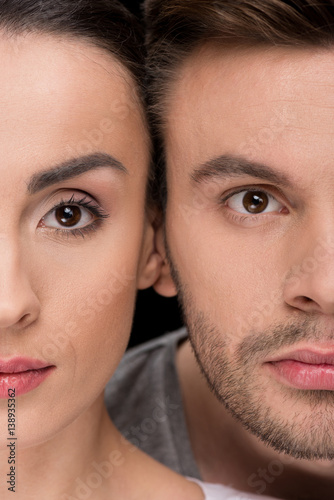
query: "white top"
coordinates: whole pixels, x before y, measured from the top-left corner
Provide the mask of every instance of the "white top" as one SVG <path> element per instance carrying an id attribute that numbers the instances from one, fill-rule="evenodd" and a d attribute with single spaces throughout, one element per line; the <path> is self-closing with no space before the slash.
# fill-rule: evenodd
<path id="1" fill-rule="evenodd" d="M 205 500 L 276 500 L 272 497 L 242 492 L 226 486 L 219 484 L 215 484 L 205 483 L 193 478 L 188 477 L 187 479 L 196 483 L 201 487 L 205 495 Z"/>

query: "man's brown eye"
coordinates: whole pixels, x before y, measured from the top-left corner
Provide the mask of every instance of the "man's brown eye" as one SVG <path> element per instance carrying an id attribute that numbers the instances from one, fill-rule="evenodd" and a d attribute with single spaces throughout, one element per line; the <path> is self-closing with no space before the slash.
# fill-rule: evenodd
<path id="1" fill-rule="evenodd" d="M 250 213 L 256 214 L 261 213 L 267 208 L 269 201 L 268 196 L 263 192 L 258 191 L 258 192 L 249 191 L 244 195 L 243 200 L 243 205 L 246 210 Z"/>
<path id="2" fill-rule="evenodd" d="M 58 223 L 66 227 L 70 227 L 74 226 L 80 222 L 82 216 L 80 208 L 76 206 L 63 206 L 58 208 L 55 212 L 55 217 Z"/>
<path id="3" fill-rule="evenodd" d="M 226 206 L 240 214 L 247 215 L 259 215 L 271 213 L 281 213 L 284 208 L 284 205 L 278 201 L 275 197 L 263 190 L 249 189 L 244 189 L 244 190 L 231 195 L 230 195 L 226 201 Z"/>

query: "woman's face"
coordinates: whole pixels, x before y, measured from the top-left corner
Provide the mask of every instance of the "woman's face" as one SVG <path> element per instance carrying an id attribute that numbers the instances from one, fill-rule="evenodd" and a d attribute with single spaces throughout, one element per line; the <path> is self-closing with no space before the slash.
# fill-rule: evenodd
<path id="1" fill-rule="evenodd" d="M 145 219 L 145 192 L 149 159 L 148 140 L 131 79 L 121 65 L 108 53 L 84 42 L 41 35 L 29 35 L 10 38 L 3 34 L 0 38 L 0 180 L 1 192 L 0 215 L 0 377 L 0 429 L 7 429 L 7 387 L 16 387 L 17 405 L 17 435 L 22 448 L 45 441 L 75 420 L 82 413 L 92 407 L 121 358 L 128 340 L 137 288 L 149 286 L 157 275 L 158 257 L 152 250 L 153 230 Z M 8 436 L 2 431 L 2 446 Z"/>

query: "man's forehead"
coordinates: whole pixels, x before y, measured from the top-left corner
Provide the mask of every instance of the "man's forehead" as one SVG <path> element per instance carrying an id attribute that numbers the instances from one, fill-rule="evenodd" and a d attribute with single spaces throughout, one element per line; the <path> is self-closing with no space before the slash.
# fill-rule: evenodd
<path id="1" fill-rule="evenodd" d="M 270 158 L 272 149 L 274 155 L 280 152 L 281 161 L 289 162 L 293 156 L 303 162 L 307 156 L 318 154 L 327 164 L 334 151 L 329 151 L 328 142 L 334 138 L 334 50 L 283 48 L 221 49 L 206 46 L 190 56 L 185 62 L 172 86 L 167 112 L 167 135 L 166 140 L 167 156 L 174 164 L 180 156 L 187 158 L 192 165 L 223 154 L 243 154 L 250 151 L 257 161 L 268 163 L 276 163 L 277 158 Z M 318 139 L 315 144 L 315 133 Z"/>
<path id="2" fill-rule="evenodd" d="M 211 45 L 205 45 L 191 53 L 176 70 L 176 74 L 169 93 L 171 103 L 182 104 L 182 101 L 191 99 L 195 93 L 201 94 L 202 98 L 198 104 L 210 95 L 212 98 L 219 99 L 222 90 L 248 90 L 247 95 L 241 93 L 240 97 L 252 97 L 258 94 L 254 91 L 268 87 L 268 92 L 292 92 L 298 96 L 298 81 L 305 82 L 305 78 L 315 85 L 324 83 L 333 84 L 334 49 L 310 48 L 260 46 L 256 47 L 219 47 Z M 229 101 L 229 94 L 224 94 L 225 100 Z M 276 84 L 274 88 L 269 85 L 274 80 Z M 289 86 L 290 81 L 294 86 Z"/>

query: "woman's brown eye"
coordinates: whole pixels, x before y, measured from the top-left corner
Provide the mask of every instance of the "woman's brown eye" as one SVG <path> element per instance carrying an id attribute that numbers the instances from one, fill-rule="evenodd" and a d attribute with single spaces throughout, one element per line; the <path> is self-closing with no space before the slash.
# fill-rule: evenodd
<path id="1" fill-rule="evenodd" d="M 59 206 L 49 211 L 39 222 L 39 227 L 62 230 L 70 233 L 77 230 L 81 230 L 89 228 L 90 226 L 95 227 L 94 222 L 108 217 L 108 214 L 104 214 L 100 208 L 94 205 L 84 206 L 79 204 L 72 204 L 72 200 L 67 203 L 63 203 Z M 86 201 L 86 205 L 90 204 Z M 82 203 L 85 200 L 81 200 Z"/>
<path id="2" fill-rule="evenodd" d="M 246 210 L 250 213 L 255 213 L 253 214 L 261 213 L 267 208 L 269 201 L 268 196 L 263 192 L 255 192 L 249 191 L 244 195 L 243 200 L 243 205 Z"/>
<path id="3" fill-rule="evenodd" d="M 58 223 L 66 227 L 70 227 L 74 226 L 80 222 L 82 215 L 81 210 L 79 207 L 75 206 L 62 206 L 64 207 L 59 207 L 55 212 L 55 217 Z"/>

